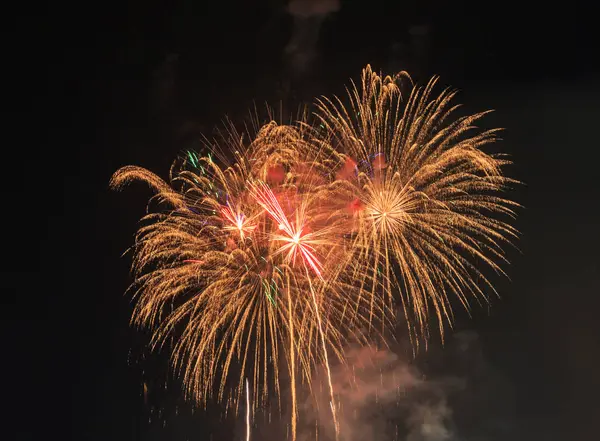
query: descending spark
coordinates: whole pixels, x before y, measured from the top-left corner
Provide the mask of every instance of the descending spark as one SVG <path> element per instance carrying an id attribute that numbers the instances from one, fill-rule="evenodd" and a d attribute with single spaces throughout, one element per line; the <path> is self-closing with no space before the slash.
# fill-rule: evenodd
<path id="1" fill-rule="evenodd" d="M 291 429 L 292 437 L 292 441 L 296 441 L 297 425 L 297 407 L 296 384 L 296 372 L 295 359 L 296 361 L 294 338 L 290 338 L 290 375 L 292 402 Z M 294 336 L 294 322 L 292 314 L 292 302 L 290 290 L 287 290 L 288 308 L 288 313 L 290 336 Z"/>
<path id="2" fill-rule="evenodd" d="M 333 421 L 334 422 L 335 438 L 338 439 L 339 435 L 339 427 L 337 419 L 337 413 L 335 405 L 335 401 L 331 373 L 328 356 L 328 352 L 325 340 L 322 323 L 321 316 L 317 302 L 316 295 L 312 283 L 309 278 L 309 284 L 314 307 L 319 329 L 324 358 L 324 363 L 327 375 L 330 398 L 330 403 Z"/>
<path id="3" fill-rule="evenodd" d="M 246 379 L 246 425 L 247 429 L 246 436 L 246 441 L 250 441 L 250 405 L 249 390 L 249 386 L 248 379 Z"/>

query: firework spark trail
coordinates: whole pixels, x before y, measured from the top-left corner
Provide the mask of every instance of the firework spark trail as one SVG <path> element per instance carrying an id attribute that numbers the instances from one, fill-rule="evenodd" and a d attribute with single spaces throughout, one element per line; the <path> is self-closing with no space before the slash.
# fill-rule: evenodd
<path id="1" fill-rule="evenodd" d="M 292 406 L 291 425 L 292 441 L 296 441 L 297 425 L 297 407 L 296 384 L 295 352 L 294 337 L 294 323 L 292 313 L 292 303 L 290 291 L 288 287 L 287 291 L 288 305 L 288 312 L 290 332 L 290 376 L 292 400 Z"/>
<path id="2" fill-rule="evenodd" d="M 298 252 L 303 257 L 302 263 L 305 269 L 313 303 L 314 311 L 318 326 L 322 348 L 325 368 L 327 372 L 328 386 L 330 394 L 332 418 L 334 423 L 336 440 L 338 439 L 339 431 L 332 380 L 325 334 L 322 323 L 321 314 L 313 284 L 309 272 L 309 267 L 322 280 L 322 266 L 315 254 L 312 246 L 304 242 L 303 230 L 304 224 L 301 220 L 302 216 L 297 215 L 295 225 L 289 221 L 272 190 L 265 183 L 251 184 L 252 195 L 256 200 L 278 224 L 278 228 L 286 232 L 287 236 L 274 235 L 274 239 L 283 241 L 287 244 L 280 248 L 280 252 L 288 251 L 288 259 L 294 264 Z"/>
<path id="3" fill-rule="evenodd" d="M 250 441 L 250 402 L 249 387 L 249 383 L 247 378 L 246 380 L 246 425 L 247 429 L 246 436 L 246 441 Z"/>
<path id="4" fill-rule="evenodd" d="M 326 346 L 321 317 L 318 306 L 315 292 L 310 278 L 308 278 L 312 298 L 319 329 L 319 332 L 321 340 L 324 358 L 324 362 L 327 374 L 328 385 L 330 397 L 330 403 L 335 433 L 336 440 L 338 440 L 339 434 L 339 428 L 335 403 L 335 399 L 333 389 L 333 385 L 331 375 L 331 371 L 328 356 L 328 351 Z M 308 268 L 305 269 L 308 273 Z"/>

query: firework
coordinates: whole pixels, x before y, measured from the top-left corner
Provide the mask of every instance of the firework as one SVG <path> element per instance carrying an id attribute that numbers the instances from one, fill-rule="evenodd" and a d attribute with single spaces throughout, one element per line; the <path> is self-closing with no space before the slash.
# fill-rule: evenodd
<path id="1" fill-rule="evenodd" d="M 343 273 L 348 252 L 347 242 L 334 226 L 326 225 L 318 214 L 324 207 L 316 189 L 328 183 L 320 164 L 311 159 L 302 128 L 269 123 L 260 129 L 248 146 L 236 136 L 227 138 L 227 147 L 235 161 L 227 166 L 221 158 L 222 146 L 210 145 L 211 155 L 202 156 L 191 152 L 173 167 L 170 185 L 147 170 L 129 166 L 113 175 L 112 186 L 116 188 L 134 180 L 146 181 L 155 191 L 159 209 L 145 216 L 134 245 L 135 305 L 132 323 L 153 330 L 151 346 L 158 349 L 174 336 L 176 342 L 171 349 L 173 367 L 182 374 L 186 393 L 202 404 L 212 396 L 237 410 L 243 395 L 245 377 L 252 383 L 252 406 L 269 404 L 271 394 L 280 397 L 280 368 L 288 368 L 292 392 L 292 433 L 295 434 L 296 404 L 296 384 L 300 379 L 311 388 L 311 371 L 323 363 L 329 371 L 329 353 L 343 362 L 343 348 L 349 340 L 368 343 L 368 308 L 360 294 L 361 285 Z M 334 414 L 333 392 L 330 387 Z"/>
<path id="2" fill-rule="evenodd" d="M 297 411 L 297 385 L 302 383 L 312 392 L 312 371 L 321 365 L 326 368 L 332 415 L 337 438 L 338 428 L 330 362 L 345 363 L 344 348 L 350 343 L 366 346 L 383 338 L 395 324 L 395 311 L 401 306 L 416 347 L 429 336 L 429 317 L 436 317 L 442 337 L 445 323 L 452 323 L 452 295 L 468 309 L 472 299 L 484 299 L 490 284 L 483 267 L 502 272 L 497 261 L 506 261 L 502 247 L 518 236 L 506 219 L 513 217 L 516 204 L 501 195 L 515 182 L 500 172 L 510 162 L 501 155 L 486 154 L 481 148 L 496 140 L 497 129 L 473 133 L 474 125 L 486 112 L 454 119 L 453 90 L 434 95 L 435 78 L 423 88 L 415 88 L 406 73 L 384 78 L 366 67 L 360 86 L 350 89 L 348 106 L 337 98 L 317 100 L 316 125 L 310 125 L 304 112 L 294 124 L 282 125 L 272 122 L 256 127 L 252 135 L 228 128 L 217 141 L 206 143 L 208 154 L 189 152 L 173 165 L 169 183 L 143 168 L 128 166 L 116 172 L 111 183 L 115 189 L 135 180 L 145 181 L 155 192 L 151 212 L 145 216 L 136 236 L 133 261 L 135 304 L 132 323 L 152 330 L 151 346 L 155 349 L 175 340 L 169 348 L 174 369 L 181 373 L 187 394 L 201 404 L 214 397 L 237 412 L 245 391 L 248 433 L 250 414 L 257 406 L 276 404 L 281 408 L 282 372 L 289 379 L 291 392 L 291 435 L 295 440 Z"/>
<path id="3" fill-rule="evenodd" d="M 465 308 L 470 308 L 470 298 L 485 299 L 484 285 L 493 290 L 480 265 L 502 273 L 498 261 L 506 261 L 502 247 L 517 237 L 517 231 L 501 218 L 514 218 L 517 204 L 500 195 L 515 181 L 502 175 L 501 168 L 510 163 L 504 156 L 485 153 L 481 148 L 495 141 L 498 129 L 474 132 L 476 122 L 489 112 L 453 118 L 458 106 L 452 104 L 456 91 L 445 90 L 435 97 L 433 90 L 438 78 L 434 78 L 424 87 L 414 87 L 408 73 L 382 77 L 367 67 L 363 72 L 361 86 L 349 90 L 349 105 L 345 106 L 340 99 L 322 99 L 317 102 L 317 117 L 325 130 L 316 133 L 323 151 L 334 150 L 338 156 L 337 175 L 332 183 L 338 196 L 329 200 L 338 201 L 337 212 L 351 212 L 352 260 L 361 275 L 365 273 L 364 264 L 368 265 L 373 278 L 381 281 L 390 300 L 398 293 L 412 336 L 428 338 L 428 319 L 432 314 L 437 317 L 442 338 L 445 322 L 452 322 L 451 295 L 456 296 Z"/>

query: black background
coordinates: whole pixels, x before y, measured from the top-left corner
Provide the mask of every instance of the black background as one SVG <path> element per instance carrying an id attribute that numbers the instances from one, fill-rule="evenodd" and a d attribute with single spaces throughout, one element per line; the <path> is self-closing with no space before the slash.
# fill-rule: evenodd
<path id="1" fill-rule="evenodd" d="M 201 424 L 183 434 L 185 424 L 161 438 L 147 421 L 151 412 L 140 397 L 141 367 L 126 360 L 141 347 L 146 337 L 127 326 L 131 307 L 123 293 L 129 283 L 128 257 L 119 258 L 129 245 L 149 193 L 137 185 L 123 194 L 108 191 L 109 176 L 121 165 L 138 164 L 165 176 L 175 155 L 200 131 L 209 134 L 225 115 L 239 121 L 255 101 L 277 103 L 283 67 L 282 52 L 290 36 L 291 21 L 279 1 L 252 2 L 151 1 L 27 4 L 6 12 L 4 107 L 7 121 L 3 149 L 4 228 L 2 377 L 7 393 L 3 394 L 6 439 L 34 440 L 52 437 L 82 440 L 209 439 Z M 471 110 L 496 109 L 488 124 L 507 128 L 502 147 L 516 161 L 511 173 L 526 183 L 513 196 L 525 206 L 517 223 L 524 235 L 509 271 L 512 281 L 497 286 L 503 298 L 457 327 L 477 330 L 487 359 L 508 378 L 515 391 L 514 409 L 520 426 L 517 439 L 596 440 L 600 410 L 598 305 L 599 283 L 598 135 L 600 88 L 593 65 L 596 57 L 594 15 L 577 3 L 484 2 L 397 2 L 348 0 L 324 23 L 318 47 L 321 61 L 309 77 L 295 83 L 285 103 L 320 94 L 343 93 L 342 87 L 368 62 L 377 69 L 385 68 L 391 42 L 407 40 L 408 25 L 425 22 L 433 27 L 433 44 L 425 73 L 441 73 L 443 82 L 463 89 L 459 99 Z M 168 101 L 153 105 L 154 74 L 169 53 L 179 53 L 174 89 Z M 172 411 L 175 389 L 157 405 Z"/>

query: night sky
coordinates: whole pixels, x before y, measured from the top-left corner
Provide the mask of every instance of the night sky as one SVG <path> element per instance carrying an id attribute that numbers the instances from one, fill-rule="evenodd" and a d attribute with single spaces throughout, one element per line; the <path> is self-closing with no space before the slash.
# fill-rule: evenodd
<path id="1" fill-rule="evenodd" d="M 3 417 L 0 437 L 9 440 L 71 439 L 76 440 L 203 440 L 241 440 L 240 433 L 218 421 L 218 408 L 194 412 L 182 401 L 176 380 L 164 391 L 166 360 L 161 354 L 140 359 L 148 335 L 129 328 L 130 302 L 124 293 L 130 282 L 130 256 L 120 257 L 130 245 L 150 192 L 138 184 L 121 193 L 108 191 L 109 177 L 122 165 L 137 164 L 166 177 L 172 161 L 182 149 L 193 145 L 201 132 L 210 136 L 225 116 L 242 123 L 255 103 L 280 105 L 289 112 L 314 96 L 340 94 L 350 78 L 359 79 L 360 69 L 369 62 L 376 69 L 408 68 L 418 80 L 439 73 L 442 83 L 460 88 L 459 100 L 469 111 L 496 109 L 485 124 L 506 128 L 500 148 L 516 162 L 508 173 L 526 183 L 510 196 L 525 206 L 516 224 L 523 234 L 519 252 L 511 252 L 510 281 L 495 278 L 502 299 L 493 299 L 493 308 L 478 308 L 471 319 L 459 314 L 455 334 L 477 336 L 479 356 L 510 393 L 500 412 L 511 428 L 507 435 L 468 436 L 469 414 L 454 412 L 464 440 L 530 440 L 583 441 L 597 439 L 600 425 L 600 334 L 597 316 L 600 306 L 599 159 L 600 83 L 593 66 L 596 55 L 594 15 L 576 2 L 559 3 L 341 0 L 341 9 L 325 18 L 315 45 L 315 64 L 304 74 L 291 67 L 283 53 L 294 31 L 283 0 L 167 2 L 150 1 L 28 4 L 6 14 L 10 36 L 5 38 L 5 112 L 11 121 L 3 141 L 5 246 L 2 258 L 3 300 L 2 340 Z M 456 371 L 451 340 L 446 348 L 436 347 L 422 365 L 438 374 Z M 409 30 L 416 25 L 429 25 L 429 40 L 422 50 L 413 49 Z M 144 381 L 151 390 L 145 404 L 141 393 Z M 490 402 L 500 389 L 491 389 Z"/>

